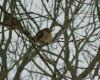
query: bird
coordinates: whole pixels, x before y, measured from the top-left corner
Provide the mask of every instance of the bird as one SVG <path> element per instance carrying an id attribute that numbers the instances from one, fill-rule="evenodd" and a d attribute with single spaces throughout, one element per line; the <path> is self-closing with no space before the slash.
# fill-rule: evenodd
<path id="1" fill-rule="evenodd" d="M 14 17 L 9 13 L 5 12 L 4 17 L 4 18 L 3 22 L 5 26 L 6 26 L 8 30 L 14 30 L 16 32 L 15 30 L 18 30 L 24 34 L 24 35 L 29 36 L 31 35 L 29 31 L 24 28 L 21 24 L 20 20 L 19 20 L 15 17 Z"/>
<path id="2" fill-rule="evenodd" d="M 42 30 L 38 31 L 35 37 L 36 41 L 40 43 L 41 44 L 49 44 L 52 40 L 52 36 L 51 32 L 49 28 L 43 28 L 45 29 L 40 29 Z"/>
<path id="3" fill-rule="evenodd" d="M 8 29 L 18 29 L 22 28 L 21 23 L 17 18 L 12 16 L 11 14 L 6 12 L 4 15 L 4 18 L 3 23 L 6 25 Z"/>
<path id="4" fill-rule="evenodd" d="M 3 11 L 4 12 L 4 16 L 3 23 L 0 23 L 4 25 L 9 29 L 18 29 L 22 28 L 22 26 L 20 20 L 19 21 L 16 17 L 12 16 L 12 14 L 7 12 L 0 4 L 0 8 L 2 12 Z"/>

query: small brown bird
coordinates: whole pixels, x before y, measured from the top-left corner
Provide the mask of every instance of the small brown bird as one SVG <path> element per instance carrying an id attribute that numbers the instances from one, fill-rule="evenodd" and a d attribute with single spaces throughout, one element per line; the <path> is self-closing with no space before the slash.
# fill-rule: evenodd
<path id="1" fill-rule="evenodd" d="M 35 37 L 38 42 L 46 44 L 50 43 L 52 41 L 52 37 L 51 32 L 49 28 L 45 28 L 41 30 L 36 34 L 36 37 Z"/>
<path id="2" fill-rule="evenodd" d="M 5 25 L 6 25 L 8 29 L 16 29 L 21 28 L 21 23 L 18 19 L 14 17 L 9 13 L 5 13 L 4 16 L 4 21 L 3 21 Z"/>
<path id="3" fill-rule="evenodd" d="M 23 34 L 28 36 L 31 35 L 29 31 L 28 33 L 28 30 L 25 30 L 23 26 L 21 24 L 20 20 L 19 20 L 15 17 L 14 17 L 9 13 L 6 12 L 4 15 L 4 21 L 3 22 L 5 26 L 6 26 L 8 30 L 15 30 L 16 29 L 23 33 Z"/>

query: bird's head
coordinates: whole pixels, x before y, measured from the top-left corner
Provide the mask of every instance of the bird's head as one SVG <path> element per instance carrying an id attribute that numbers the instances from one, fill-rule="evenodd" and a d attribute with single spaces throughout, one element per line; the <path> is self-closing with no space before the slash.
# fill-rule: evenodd
<path id="1" fill-rule="evenodd" d="M 51 32 L 49 28 L 45 28 L 42 30 L 48 33 L 50 33 Z"/>

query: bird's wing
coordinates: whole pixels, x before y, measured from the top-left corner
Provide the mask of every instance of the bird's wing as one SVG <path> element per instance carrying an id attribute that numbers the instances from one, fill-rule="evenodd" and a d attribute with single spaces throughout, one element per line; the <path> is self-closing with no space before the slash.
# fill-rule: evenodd
<path id="1" fill-rule="evenodd" d="M 36 39 L 39 41 L 44 35 L 44 31 L 42 30 L 40 30 L 36 35 Z"/>

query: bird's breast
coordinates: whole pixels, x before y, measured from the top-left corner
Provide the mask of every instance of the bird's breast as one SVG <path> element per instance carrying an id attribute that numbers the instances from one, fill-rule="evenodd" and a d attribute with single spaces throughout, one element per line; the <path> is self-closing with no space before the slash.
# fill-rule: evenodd
<path id="1" fill-rule="evenodd" d="M 52 35 L 49 33 L 48 33 L 44 34 L 45 35 L 41 38 L 40 42 L 41 41 L 45 43 L 50 43 L 52 40 Z"/>

